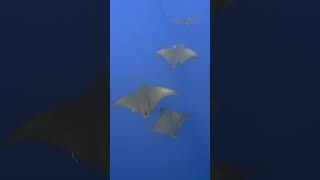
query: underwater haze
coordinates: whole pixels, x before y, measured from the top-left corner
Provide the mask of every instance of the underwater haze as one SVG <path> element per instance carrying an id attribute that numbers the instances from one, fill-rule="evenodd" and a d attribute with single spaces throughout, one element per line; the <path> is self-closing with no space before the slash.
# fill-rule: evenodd
<path id="1" fill-rule="evenodd" d="M 110 99 L 111 111 L 110 130 L 110 178 L 116 180 L 140 179 L 153 180 L 176 180 L 180 179 L 189 180 L 209 180 L 210 176 L 210 7 L 209 0 L 156 0 L 152 1 L 146 0 L 111 0 L 110 33 L 110 57 L 110 76 L 111 80 Z M 119 99 L 136 91 L 143 84 L 165 87 L 176 91 L 178 95 L 168 96 L 159 103 L 151 113 L 148 120 L 127 108 L 111 106 Z M 168 107 L 173 111 L 186 113 L 190 116 L 181 127 L 176 138 L 153 132 L 154 127 L 159 116 L 161 107 Z M 182 44 L 198 53 L 200 58 L 187 61 L 173 69 L 167 61 L 155 53 L 159 50 L 165 48 L 170 48 L 175 44 Z M 187 26 L 175 24 L 174 20 L 178 18 L 185 18 L 188 17 L 198 17 L 201 23 Z"/>

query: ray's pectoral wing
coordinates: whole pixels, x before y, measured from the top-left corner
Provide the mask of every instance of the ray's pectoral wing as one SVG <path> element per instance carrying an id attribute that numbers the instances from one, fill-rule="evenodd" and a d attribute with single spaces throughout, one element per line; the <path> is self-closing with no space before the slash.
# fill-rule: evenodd
<path id="1" fill-rule="evenodd" d="M 200 20 L 197 18 L 193 18 L 190 20 L 191 24 L 195 24 L 200 23 Z"/>
<path id="2" fill-rule="evenodd" d="M 50 108 L 48 111 L 37 116 L 16 130 L 6 139 L 6 143 L 11 144 L 24 140 L 41 141 L 58 146 L 67 151 L 72 152 L 81 160 L 86 161 L 95 166 L 100 170 L 109 174 L 109 160 L 108 153 L 109 149 L 107 146 L 109 138 L 109 119 L 107 116 L 107 82 L 103 77 L 97 81 L 96 85 L 88 90 L 85 94 L 75 98 L 66 103 L 54 108 Z"/>
<path id="3" fill-rule="evenodd" d="M 175 91 L 167 88 L 159 87 L 152 87 L 152 88 L 149 93 L 150 105 L 152 110 L 163 98 L 164 98 L 171 95 L 175 95 L 176 93 Z"/>
<path id="4" fill-rule="evenodd" d="M 172 112 L 168 109 L 166 108 L 162 108 L 160 112 L 160 116 L 154 128 L 154 131 L 160 133 L 173 137 L 176 137 L 179 130 L 186 118 L 184 114 L 175 112 Z"/>
<path id="5" fill-rule="evenodd" d="M 198 18 L 193 17 L 189 17 L 191 18 L 188 18 L 188 24 L 193 25 L 191 24 L 196 24 L 200 22 Z"/>
<path id="6" fill-rule="evenodd" d="M 12 144 L 22 140 L 41 141 L 58 146 L 67 151 L 73 152 L 78 156 L 80 160 L 89 162 L 102 171 L 107 171 L 107 149 L 106 145 L 107 137 L 107 119 L 105 101 L 104 96 L 101 96 L 101 102 L 96 103 L 96 99 L 88 96 L 66 104 L 57 108 L 52 109 L 45 113 L 41 114 L 15 131 L 6 139 L 7 143 Z"/>
<path id="7" fill-rule="evenodd" d="M 132 110 L 132 112 L 135 112 L 143 116 L 144 116 L 148 115 L 151 109 L 148 102 L 148 99 L 146 99 L 145 95 L 141 95 L 141 92 L 133 94 L 132 95 L 126 96 L 118 100 L 115 104 L 116 105 L 120 105 L 128 108 Z"/>
<path id="8" fill-rule="evenodd" d="M 173 61 L 174 57 L 174 52 L 172 48 L 167 48 L 169 49 L 164 49 L 157 51 L 157 54 L 163 57 L 164 58 L 170 63 Z"/>
<path id="9" fill-rule="evenodd" d="M 191 25 L 199 23 L 199 19 L 198 19 L 194 17 L 190 17 L 188 18 L 180 19 L 176 19 L 175 22 L 176 24 L 183 25 Z"/>
<path id="10" fill-rule="evenodd" d="M 165 134 L 165 135 L 174 136 L 175 134 L 175 130 L 168 121 L 165 117 L 160 117 L 158 121 L 156 123 L 156 125 L 155 125 L 153 130 L 158 133 Z"/>
<path id="11" fill-rule="evenodd" d="M 177 24 L 182 25 L 180 24 L 185 24 L 185 20 L 183 19 L 176 19 L 175 22 Z"/>
<path id="12" fill-rule="evenodd" d="M 182 113 L 178 113 L 174 112 L 172 114 L 173 117 L 172 118 L 173 122 L 172 120 L 172 125 L 174 128 L 174 130 L 173 135 L 176 136 L 179 130 L 182 126 L 185 120 L 186 120 L 186 116 Z"/>
<path id="13" fill-rule="evenodd" d="M 68 143 L 70 139 L 77 141 L 76 139 L 79 139 L 79 136 L 84 138 L 86 136 L 81 134 L 77 134 L 75 126 L 78 124 L 73 124 L 71 120 L 65 121 L 66 117 L 62 117 L 56 112 L 61 113 L 56 110 L 53 110 L 46 113 L 40 115 L 29 122 L 23 126 L 17 129 L 12 135 L 8 137 L 7 142 L 11 144 L 19 140 L 28 140 L 33 139 L 46 141 L 52 144 L 56 144 L 64 147 L 68 149 L 76 149 L 77 143 L 71 144 Z M 69 131 L 65 131 L 65 129 L 70 129 Z M 72 138 L 72 136 L 77 136 L 76 138 Z M 63 114 L 66 115 L 66 113 L 62 113 Z M 64 140 L 61 139 L 64 138 Z"/>
<path id="14" fill-rule="evenodd" d="M 183 50 L 183 53 L 181 53 L 180 63 L 182 63 L 189 59 L 193 58 L 196 59 L 194 58 L 199 58 L 199 55 L 194 51 L 190 49 L 186 48 Z"/>
<path id="15" fill-rule="evenodd" d="M 177 122 L 177 126 L 179 129 L 186 120 L 187 118 L 187 115 L 182 113 L 176 113 L 177 118 L 176 116 Z"/>
<path id="16" fill-rule="evenodd" d="M 126 107 L 132 110 L 133 111 L 137 112 L 138 110 L 138 102 L 136 102 L 135 97 L 134 99 L 135 94 L 127 96 L 121 98 L 114 103 L 114 105 L 118 105 Z"/>

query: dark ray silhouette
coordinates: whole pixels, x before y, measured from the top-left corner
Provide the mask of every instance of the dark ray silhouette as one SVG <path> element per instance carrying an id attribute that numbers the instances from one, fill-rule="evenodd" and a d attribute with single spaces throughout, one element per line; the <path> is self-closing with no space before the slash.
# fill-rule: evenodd
<path id="1" fill-rule="evenodd" d="M 13 144 L 22 141 L 42 141 L 59 146 L 63 149 L 76 155 L 79 160 L 94 165 L 95 167 L 109 175 L 109 121 L 107 104 L 109 101 L 107 91 L 109 85 L 104 78 L 98 80 L 95 86 L 89 89 L 82 95 L 58 107 L 50 109 L 46 112 L 39 115 L 16 130 L 6 139 L 6 143 Z"/>

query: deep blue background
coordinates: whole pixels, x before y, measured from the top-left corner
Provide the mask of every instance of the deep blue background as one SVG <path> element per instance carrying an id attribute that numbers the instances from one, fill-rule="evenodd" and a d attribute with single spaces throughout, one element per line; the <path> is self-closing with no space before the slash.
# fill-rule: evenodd
<path id="1" fill-rule="evenodd" d="M 88 1 L 84 0 L 33 0 L 27 1 L 20 0 L 16 1 L 0 1 L 0 8 L 0 108 L 0 139 L 2 140 L 17 127 L 26 122 L 39 113 L 64 102 L 82 93 L 84 88 L 93 84 L 98 73 L 106 70 L 108 32 L 107 27 L 108 14 L 107 1 L 93 0 Z M 34 144 L 25 143 L 12 146 L 0 146 L 0 180 L 10 180 L 27 178 L 34 179 L 105 179 L 102 174 L 90 166 L 81 163 L 77 164 L 71 159 L 71 153 L 65 152 L 52 145 Z"/>
<path id="2" fill-rule="evenodd" d="M 153 111 L 149 120 L 143 118 L 129 109 L 118 107 L 111 108 L 110 137 L 111 179 L 118 180 L 138 179 L 143 180 L 177 180 L 181 179 L 190 180 L 210 180 L 210 92 L 209 88 L 210 84 L 210 8 L 208 0 L 198 0 L 196 4 L 191 0 L 134 0 L 111 0 L 111 50 L 110 72 L 111 78 L 111 92 L 110 97 L 111 103 L 124 96 L 137 90 L 141 84 L 147 83 L 153 85 L 166 87 L 177 91 L 178 95 L 165 98 Z M 152 132 L 154 126 L 159 115 L 159 107 L 168 107 L 174 111 L 187 113 L 191 115 L 181 128 L 176 139 Z M 172 47 L 176 43 L 182 43 L 198 52 L 201 57 L 197 60 L 190 60 L 173 70 L 166 60 L 156 55 L 156 50 Z M 173 22 L 174 18 L 196 16 L 201 20 L 201 24 L 189 27 L 177 25 Z"/>
<path id="3" fill-rule="evenodd" d="M 215 124 L 215 142 L 216 156 L 222 159 L 243 163 L 251 162 L 264 164 L 269 172 L 268 177 L 255 179 L 270 179 L 274 180 L 293 179 L 319 179 L 318 167 L 320 158 L 319 153 L 319 101 L 320 97 L 319 92 L 320 63 L 319 42 L 319 18 L 320 14 L 318 1 L 310 1 L 306 2 L 294 0 L 270 0 L 266 1 L 258 0 L 240 0 L 216 16 L 214 20 L 215 76 L 216 83 L 215 96 L 220 106 L 217 110 Z"/>

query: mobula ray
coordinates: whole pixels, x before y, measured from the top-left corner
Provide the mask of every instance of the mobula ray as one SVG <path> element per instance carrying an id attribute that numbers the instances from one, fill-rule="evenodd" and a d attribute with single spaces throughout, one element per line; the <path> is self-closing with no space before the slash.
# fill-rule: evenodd
<path id="1" fill-rule="evenodd" d="M 191 25 L 199 23 L 199 19 L 195 17 L 188 17 L 186 18 L 176 19 L 175 22 L 176 24 L 183 25 Z"/>
<path id="2" fill-rule="evenodd" d="M 139 90 L 127 96 L 123 97 L 114 103 L 114 105 L 120 105 L 128 108 L 135 112 L 139 113 L 139 114 L 148 119 L 150 113 L 154 108 L 161 100 L 167 96 L 171 95 L 175 95 L 176 93 L 175 91 L 167 88 L 156 86 L 146 85 L 142 85 L 139 89 Z"/>
<path id="3" fill-rule="evenodd" d="M 187 115 L 185 114 L 180 113 L 176 112 L 172 112 L 170 109 L 166 108 L 161 108 L 160 112 L 160 116 L 154 128 L 154 131 L 160 133 L 173 137 L 176 137 L 178 131 L 187 118 Z"/>
<path id="4" fill-rule="evenodd" d="M 172 48 L 162 49 L 158 51 L 157 50 L 157 54 L 161 56 L 167 60 L 172 67 L 173 68 L 174 68 L 179 64 L 181 64 L 188 60 L 193 58 L 194 59 L 199 57 L 199 55 L 194 51 L 185 47 L 183 44 L 176 44 L 178 45 L 174 45 Z"/>
<path id="5" fill-rule="evenodd" d="M 61 149 L 72 153 L 72 157 L 76 156 L 81 162 L 88 162 L 104 173 L 109 176 L 109 118 L 108 113 L 109 109 L 107 103 L 109 101 L 107 91 L 109 88 L 109 83 L 105 78 L 101 78 L 95 85 L 82 95 L 73 99 L 66 103 L 59 106 L 50 108 L 47 112 L 42 113 L 38 115 L 18 128 L 6 139 L 6 143 L 13 144 L 23 141 L 35 141 L 44 142 L 61 147 Z"/>

